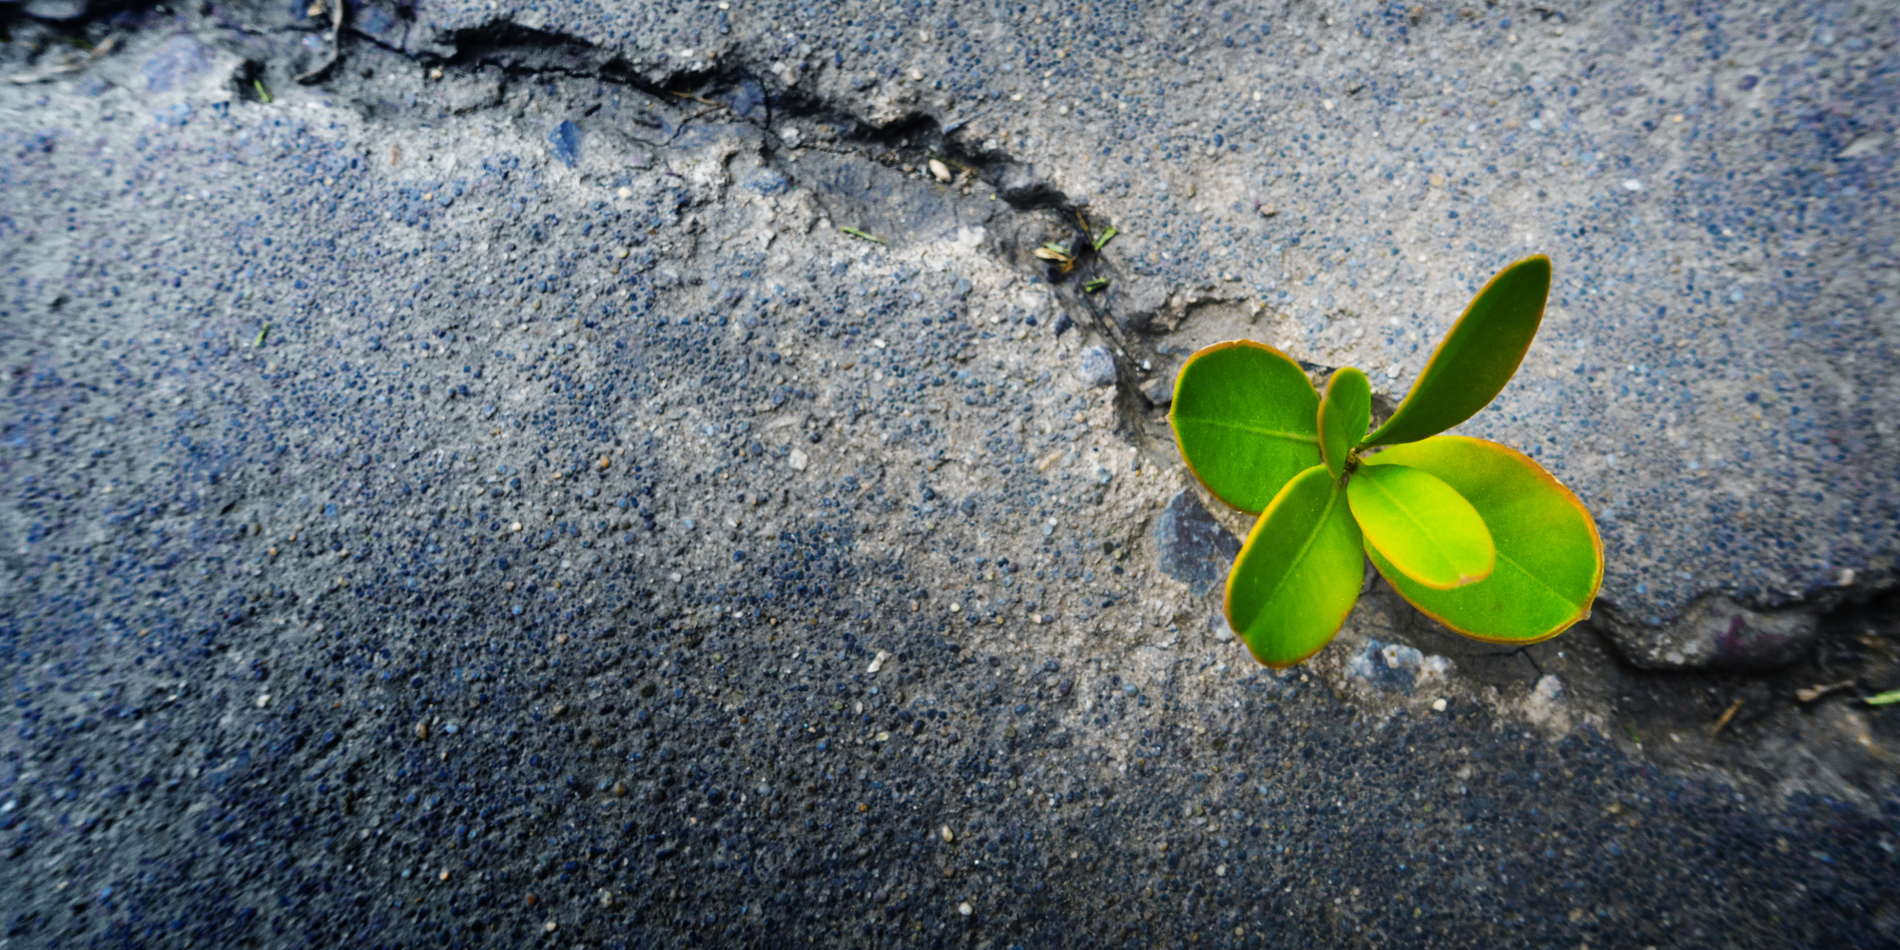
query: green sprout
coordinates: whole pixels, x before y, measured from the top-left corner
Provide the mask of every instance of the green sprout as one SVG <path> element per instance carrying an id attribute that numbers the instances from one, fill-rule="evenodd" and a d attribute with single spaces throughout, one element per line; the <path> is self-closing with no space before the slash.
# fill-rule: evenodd
<path id="1" fill-rule="evenodd" d="M 253 79 L 252 83 L 263 104 L 269 104 L 273 102 L 274 98 L 267 88 L 261 81 L 261 79 Z"/>
<path id="2" fill-rule="evenodd" d="M 1109 284 L 1109 280 L 1105 278 L 1096 278 L 1086 282 L 1083 286 L 1084 291 L 1090 293 L 1098 292 L 1106 288 Z"/>
<path id="3" fill-rule="evenodd" d="M 880 244 L 885 244 L 885 241 L 867 232 L 857 228 L 849 227 L 839 228 L 843 233 Z"/>
<path id="4" fill-rule="evenodd" d="M 1104 247 L 1115 237 L 1120 233 L 1114 226 L 1108 226 L 1101 235 L 1095 238 L 1093 242 L 1093 248 L 1098 251 Z"/>
<path id="5" fill-rule="evenodd" d="M 1463 636 L 1492 643 L 1529 644 L 1553 637 L 1588 615 L 1605 571 L 1595 522 L 1578 498 L 1530 458 L 1494 441 L 1438 434 L 1469 419 L 1493 400 L 1520 366 L 1541 321 L 1551 279 L 1551 262 L 1541 254 L 1512 264 L 1488 281 L 1446 336 L 1404 400 L 1384 424 L 1368 434 L 1372 393 L 1365 373 L 1349 367 L 1334 372 L 1322 397 L 1295 361 L 1271 347 L 1244 339 L 1214 344 L 1192 355 L 1178 375 L 1170 417 L 1184 461 L 1207 489 L 1224 503 L 1258 517 L 1227 578 L 1225 608 L 1229 623 L 1261 664 L 1280 669 L 1306 660 L 1332 640 L 1359 596 L 1367 557 L 1398 593 L 1424 613 Z"/>
<path id="6" fill-rule="evenodd" d="M 1887 705 L 1900 703 L 1900 690 L 1891 690 L 1865 699 L 1865 702 L 1870 705 Z"/>

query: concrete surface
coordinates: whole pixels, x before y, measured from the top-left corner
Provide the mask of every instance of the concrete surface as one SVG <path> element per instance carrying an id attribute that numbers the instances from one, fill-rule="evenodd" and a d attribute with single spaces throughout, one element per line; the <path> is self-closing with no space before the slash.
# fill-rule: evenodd
<path id="1" fill-rule="evenodd" d="M 0 426 L 0 653 L 10 714 L 0 747 L 6 946 L 965 945 L 1882 946 L 1900 939 L 1893 889 L 1899 712 L 1861 700 L 1896 683 L 1894 355 L 1895 17 L 1877 7 L 900 5 L 511 5 L 352 6 L 339 39 L 309 4 L 1 8 L 0 320 L 8 397 Z M 1217 564 L 1244 523 L 1207 505 L 1177 464 L 1161 407 L 1172 370 L 1199 345 L 1244 334 L 1285 348 L 1318 374 L 1348 362 L 1369 369 L 1389 410 L 1476 285 L 1505 261 L 1542 251 L 1558 263 L 1551 313 L 1518 381 L 1464 429 L 1533 453 L 1597 511 L 1609 565 L 1598 621 L 1537 647 L 1508 651 L 1450 637 L 1373 579 L 1338 644 L 1284 675 L 1256 668 L 1219 620 Z M 1112 226 L 1122 233 L 1063 276 L 1028 251 Z"/>

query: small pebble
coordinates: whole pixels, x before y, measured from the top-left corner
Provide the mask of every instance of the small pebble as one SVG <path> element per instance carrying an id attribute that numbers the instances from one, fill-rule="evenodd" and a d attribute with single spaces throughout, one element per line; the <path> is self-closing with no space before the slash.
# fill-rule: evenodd
<path id="1" fill-rule="evenodd" d="M 1448 705 L 1446 700 L 1442 698 L 1438 698 L 1432 704 L 1433 710 L 1441 712 L 1446 710 Z"/>
<path id="2" fill-rule="evenodd" d="M 1088 387 L 1103 387 L 1112 385 L 1116 379 L 1116 368 L 1113 356 L 1105 346 L 1095 346 L 1084 351 L 1078 359 L 1076 374 L 1078 380 Z"/>
<path id="3" fill-rule="evenodd" d="M 940 830 L 940 834 L 946 843 L 953 843 L 955 839 L 954 833 L 947 825 L 943 825 Z"/>
<path id="4" fill-rule="evenodd" d="M 928 163 L 928 167 L 932 175 L 939 181 L 944 183 L 948 183 L 952 181 L 952 175 L 948 167 L 942 161 L 935 159 L 931 159 Z"/>
<path id="5" fill-rule="evenodd" d="M 963 916 L 969 916 L 973 914 L 973 908 L 971 904 L 967 902 L 960 902 L 958 906 L 958 913 Z"/>
<path id="6" fill-rule="evenodd" d="M 425 740 L 429 738 L 429 729 L 426 721 L 419 721 L 415 727 L 415 735 L 420 740 Z"/>

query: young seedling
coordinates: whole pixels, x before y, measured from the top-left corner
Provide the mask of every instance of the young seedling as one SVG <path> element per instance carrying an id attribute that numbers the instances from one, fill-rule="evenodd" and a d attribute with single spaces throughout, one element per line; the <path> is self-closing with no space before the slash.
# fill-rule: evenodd
<path id="1" fill-rule="evenodd" d="M 1550 284 L 1551 261 L 1540 255 L 1514 263 L 1489 280 L 1454 325 L 1391 418 L 1368 434 L 1372 393 L 1365 374 L 1348 366 L 1333 374 L 1322 397 L 1293 359 L 1270 347 L 1244 339 L 1215 344 L 1192 355 L 1178 375 L 1170 419 L 1187 466 L 1212 494 L 1234 508 L 1259 516 L 1228 575 L 1225 606 L 1229 624 L 1261 664 L 1280 669 L 1306 660 L 1333 639 L 1360 594 L 1366 558 L 1409 603 L 1459 634 L 1486 642 L 1528 644 L 1555 636 L 1589 614 L 1605 570 L 1595 521 L 1576 496 L 1527 456 L 1496 442 L 1439 434 L 1469 419 L 1495 398 L 1517 370 L 1540 324 Z"/>

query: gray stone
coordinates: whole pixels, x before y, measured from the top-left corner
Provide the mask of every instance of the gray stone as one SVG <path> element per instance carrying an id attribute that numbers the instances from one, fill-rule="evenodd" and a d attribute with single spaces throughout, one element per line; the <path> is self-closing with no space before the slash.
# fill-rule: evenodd
<path id="1" fill-rule="evenodd" d="M 1727 596 L 1713 594 L 1696 602 L 1689 610 L 1669 624 L 1633 623 L 1611 611 L 1599 611 L 1600 623 L 1619 652 L 1630 663 L 1646 669 L 1698 669 L 1744 671 L 1768 670 L 1793 663 L 1809 653 L 1819 632 L 1813 611 L 1802 609 L 1762 612 L 1746 608 Z"/>
<path id="2" fill-rule="evenodd" d="M 28 16 L 49 21 L 64 22 L 82 19 L 89 11 L 89 4 L 83 0 L 29 0 L 24 5 L 24 11 Z"/>
<path id="3" fill-rule="evenodd" d="M 1348 675 L 1383 689 L 1409 693 L 1416 682 L 1426 658 L 1422 651 L 1403 644 L 1389 643 L 1370 638 L 1347 661 L 1346 671 Z"/>
<path id="4" fill-rule="evenodd" d="M 389 48 L 403 48 L 409 23 L 378 3 L 366 3 L 359 7 L 349 27 Z"/>
<path id="5" fill-rule="evenodd" d="M 1116 369 L 1114 357 L 1106 346 L 1096 346 L 1084 350 L 1077 359 L 1075 374 L 1078 380 L 1088 387 L 1094 388 L 1113 385 L 1116 379 Z"/>
<path id="6" fill-rule="evenodd" d="M 1152 405 L 1159 407 L 1166 407 L 1171 405 L 1175 382 L 1173 374 L 1151 378 L 1140 385 L 1140 391 L 1144 398 Z"/>
<path id="7" fill-rule="evenodd" d="M 1211 515 L 1192 490 L 1183 490 L 1172 499 L 1156 522 L 1153 532 L 1157 547 L 1157 561 L 1161 570 L 1169 576 L 1188 585 L 1196 594 L 1205 596 L 1224 582 L 1229 568 L 1240 549 L 1240 541 Z"/>
<path id="8" fill-rule="evenodd" d="M 210 54 L 200 43 L 188 36 L 174 36 L 158 48 L 145 62 L 140 73 L 145 77 L 147 92 L 168 92 L 183 82 L 207 71 L 211 66 Z"/>
<path id="9" fill-rule="evenodd" d="M 785 175 L 770 167 L 760 167 L 745 175 L 743 182 L 745 187 L 761 195 L 772 196 L 781 194 L 789 189 L 790 183 Z"/>
<path id="10" fill-rule="evenodd" d="M 555 156 L 571 169 L 580 162 L 583 134 L 580 128 L 571 121 L 564 120 L 547 133 L 547 140 Z"/>

